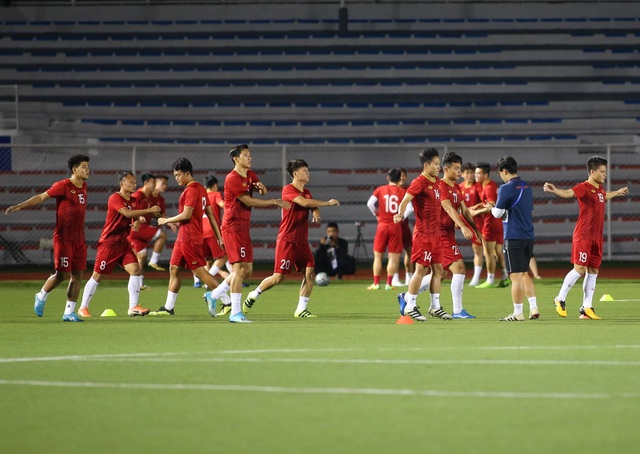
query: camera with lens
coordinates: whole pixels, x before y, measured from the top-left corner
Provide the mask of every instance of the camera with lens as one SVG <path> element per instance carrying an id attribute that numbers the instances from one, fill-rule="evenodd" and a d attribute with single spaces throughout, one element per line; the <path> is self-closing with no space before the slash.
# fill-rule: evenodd
<path id="1" fill-rule="evenodd" d="M 358 228 L 364 227 L 365 223 L 364 221 L 355 221 L 355 226 Z"/>

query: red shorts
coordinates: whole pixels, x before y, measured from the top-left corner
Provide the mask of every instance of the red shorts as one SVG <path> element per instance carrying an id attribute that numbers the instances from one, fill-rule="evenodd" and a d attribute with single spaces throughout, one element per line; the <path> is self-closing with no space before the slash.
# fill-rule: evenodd
<path id="1" fill-rule="evenodd" d="M 203 244 L 196 244 L 189 242 L 177 241 L 174 245 L 170 261 L 170 265 L 181 267 L 186 269 L 193 270 L 205 266 L 206 262 L 203 255 Z"/>
<path id="2" fill-rule="evenodd" d="M 452 264 L 463 258 L 460 251 L 454 236 L 453 238 L 448 236 L 441 236 L 442 243 L 443 255 L 443 265 L 446 270 L 451 264 Z"/>
<path id="3" fill-rule="evenodd" d="M 602 262 L 603 250 L 603 242 L 601 238 L 597 240 L 574 240 L 572 247 L 572 263 L 576 265 L 585 266 L 595 268 L 599 268 Z"/>
<path id="4" fill-rule="evenodd" d="M 315 266 L 313 254 L 308 244 L 293 243 L 277 240 L 276 247 L 274 269 L 274 273 L 282 274 L 285 275 L 291 273 L 291 265 L 294 265 L 297 271 L 303 270 L 305 268 L 314 268 Z"/>
<path id="5" fill-rule="evenodd" d="M 127 265 L 133 263 L 138 263 L 137 257 L 131 248 L 130 242 L 117 242 L 115 243 L 102 243 L 98 245 L 98 247 L 94 269 L 95 272 L 101 274 L 111 274 L 115 265 L 119 265 L 123 268 Z"/>
<path id="6" fill-rule="evenodd" d="M 204 238 L 203 247 L 203 251 L 205 259 L 211 259 L 209 258 L 217 259 L 221 257 L 225 256 L 225 252 L 222 248 L 218 243 L 216 237 L 208 237 Z"/>
<path id="7" fill-rule="evenodd" d="M 53 245 L 55 269 L 61 272 L 83 271 L 86 269 L 87 253 L 87 247 L 85 241 L 79 242 L 64 242 L 57 238 L 54 238 Z"/>
<path id="8" fill-rule="evenodd" d="M 253 252 L 252 243 L 248 229 L 247 230 L 237 231 L 223 231 L 223 238 L 225 247 L 229 261 L 232 264 L 239 262 L 248 263 L 253 263 Z"/>
<path id="9" fill-rule="evenodd" d="M 503 232 L 502 219 L 498 218 L 495 218 L 490 214 L 485 221 L 483 228 L 481 232 L 486 242 L 494 242 L 502 244 L 503 238 Z"/>
<path id="10" fill-rule="evenodd" d="M 408 219 L 405 220 L 404 220 L 400 223 L 402 230 L 402 235 L 403 249 L 411 249 L 413 240 L 411 230 Z"/>
<path id="11" fill-rule="evenodd" d="M 160 234 L 160 229 L 159 228 L 145 223 L 140 225 L 138 232 L 132 230 L 129 236 L 129 240 L 135 252 L 139 253 L 146 250 L 150 242 L 158 238 Z"/>
<path id="12" fill-rule="evenodd" d="M 389 223 L 378 223 L 377 229 L 375 234 L 373 248 L 374 252 L 383 253 L 388 249 L 388 253 L 401 253 L 403 249 L 403 234 L 401 224 Z"/>
<path id="13" fill-rule="evenodd" d="M 432 264 L 437 263 L 443 263 L 443 253 L 442 244 L 440 236 L 427 236 L 420 233 L 414 232 L 412 247 L 412 255 L 411 259 L 413 263 L 417 263 L 426 267 L 431 267 Z"/>

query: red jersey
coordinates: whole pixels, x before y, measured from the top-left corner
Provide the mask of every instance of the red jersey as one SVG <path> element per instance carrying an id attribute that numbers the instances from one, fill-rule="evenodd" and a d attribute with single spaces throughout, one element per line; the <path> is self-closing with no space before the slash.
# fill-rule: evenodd
<path id="1" fill-rule="evenodd" d="M 141 187 L 132 195 L 135 197 L 137 205 L 137 209 L 147 209 L 157 205 L 157 198 L 150 193 L 148 197 L 143 191 Z M 155 215 L 150 213 L 145 215 L 144 215 L 147 224 L 150 224 Z"/>
<path id="2" fill-rule="evenodd" d="M 209 200 L 212 207 L 214 217 L 220 229 L 221 213 L 221 208 L 218 203 L 223 200 L 220 192 L 214 191 L 216 192 L 207 192 L 207 196 Z M 203 228 L 203 238 L 214 238 L 215 234 L 213 229 L 205 212 L 202 216 Z"/>
<path id="3" fill-rule="evenodd" d="M 579 216 L 574 230 L 573 237 L 573 241 L 584 240 L 602 240 L 606 197 L 606 192 L 602 185 L 597 188 L 592 185 L 587 181 L 578 184 L 572 188 L 579 204 Z"/>
<path id="4" fill-rule="evenodd" d="M 109 242 L 113 243 L 120 242 L 127 243 L 129 234 L 131 230 L 131 226 L 134 220 L 126 217 L 118 212 L 123 208 L 127 208 L 130 210 L 137 210 L 136 198 L 132 196 L 128 201 L 117 192 L 109 197 L 108 202 L 107 214 L 105 224 L 98 244 Z"/>
<path id="5" fill-rule="evenodd" d="M 285 241 L 291 243 L 304 244 L 308 244 L 308 223 L 310 208 L 303 207 L 292 201 L 297 197 L 301 196 L 307 199 L 311 199 L 312 197 L 308 189 L 304 188 L 301 192 L 293 184 L 289 184 L 282 188 L 282 199 L 292 204 L 289 210 L 282 209 L 282 218 L 278 235 L 278 241 Z"/>
<path id="6" fill-rule="evenodd" d="M 481 198 L 482 192 L 482 185 L 478 183 L 474 183 L 467 188 L 464 183 L 459 185 L 466 207 L 471 207 L 477 204 L 482 202 Z"/>
<path id="7" fill-rule="evenodd" d="M 176 241 L 188 242 L 188 243 L 201 245 L 203 242 L 203 227 L 202 218 L 205 213 L 206 206 L 212 206 L 205 189 L 199 182 L 193 181 L 186 186 L 181 195 L 179 201 L 179 214 L 183 212 L 185 206 L 193 209 L 192 215 L 190 219 L 181 221 L 177 239 Z"/>
<path id="8" fill-rule="evenodd" d="M 482 186 L 482 196 L 481 194 L 483 205 L 489 202 L 496 203 L 497 199 L 498 186 L 496 182 L 491 179 L 486 185 Z M 502 229 L 502 218 L 496 218 L 490 213 L 486 213 L 484 225 L 485 225 L 485 229 L 489 228 L 496 229 Z"/>
<path id="9" fill-rule="evenodd" d="M 157 196 L 153 196 L 155 200 L 156 204 L 160 207 L 160 214 L 166 214 L 166 202 L 163 196 L 159 193 Z"/>
<path id="10" fill-rule="evenodd" d="M 234 168 L 227 176 L 224 183 L 224 213 L 223 228 L 228 231 L 249 231 L 250 223 L 251 208 L 240 201 L 239 197 L 246 194 L 252 197 L 253 193 L 253 184 L 259 182 L 258 177 L 255 172 L 247 169 L 247 177 L 242 177 Z"/>
<path id="11" fill-rule="evenodd" d="M 434 183 L 422 174 L 421 174 L 413 180 L 406 192 L 413 196 L 412 203 L 416 220 L 414 230 L 414 236 L 416 232 L 429 236 L 439 236 L 441 205 L 440 201 L 439 178 L 436 178 Z"/>
<path id="12" fill-rule="evenodd" d="M 85 242 L 85 233 L 84 226 L 86 210 L 87 196 L 87 186 L 85 181 L 81 188 L 77 188 L 69 178 L 56 182 L 45 192 L 52 198 L 56 198 L 56 226 L 54 232 L 54 238 L 66 242 Z"/>
<path id="13" fill-rule="evenodd" d="M 463 199 L 462 192 L 459 185 L 454 182 L 453 186 L 449 186 L 444 180 L 439 180 L 441 200 L 449 200 L 454 209 L 459 213 L 460 209 L 460 204 Z M 441 207 L 442 213 L 441 211 L 440 230 L 442 235 L 448 235 L 455 234 L 455 227 L 456 225 L 453 219 Z"/>
<path id="14" fill-rule="evenodd" d="M 400 203 L 402 200 L 406 191 L 404 189 L 394 185 L 388 184 L 374 189 L 373 196 L 378 199 L 378 212 L 377 217 L 378 223 L 394 224 L 393 217 L 398 211 Z"/>

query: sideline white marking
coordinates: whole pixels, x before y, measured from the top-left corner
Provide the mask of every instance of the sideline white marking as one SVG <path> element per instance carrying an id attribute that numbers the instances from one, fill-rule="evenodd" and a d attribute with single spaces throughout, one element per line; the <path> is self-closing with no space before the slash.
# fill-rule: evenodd
<path id="1" fill-rule="evenodd" d="M 195 384 L 159 384 L 125 383 L 85 382 L 72 382 L 21 380 L 0 380 L 0 385 L 71 388 L 97 388 L 120 389 L 205 391 L 233 391 L 267 393 L 296 394 L 325 394 L 348 395 L 401 396 L 436 397 L 491 398 L 520 398 L 543 399 L 601 399 L 624 398 L 639 398 L 640 394 L 634 393 L 615 394 L 607 393 L 562 393 L 502 391 L 504 392 L 482 391 L 473 392 L 455 391 L 369 388 L 301 388 L 268 386 Z"/>
<path id="2" fill-rule="evenodd" d="M 588 366 L 640 366 L 640 361 L 624 361 L 590 360 L 579 361 L 573 360 L 504 360 L 500 359 L 466 360 L 398 359 L 358 359 L 306 358 L 203 358 L 162 358 L 145 357 L 141 358 L 86 358 L 79 361 L 116 362 L 182 362 L 253 363 L 283 363 L 360 364 L 407 365 L 504 365 L 508 366 L 515 365 L 565 365 Z"/>
<path id="3" fill-rule="evenodd" d="M 0 363 L 34 362 L 41 361 L 83 361 L 88 359 L 86 358 L 116 358 L 139 357 L 150 357 L 180 355 L 184 355 L 188 353 L 173 352 L 169 353 L 161 352 L 163 353 L 141 353 L 119 354 L 107 354 L 85 355 L 58 356 L 46 357 L 30 357 L 8 358 L 0 358 Z"/>

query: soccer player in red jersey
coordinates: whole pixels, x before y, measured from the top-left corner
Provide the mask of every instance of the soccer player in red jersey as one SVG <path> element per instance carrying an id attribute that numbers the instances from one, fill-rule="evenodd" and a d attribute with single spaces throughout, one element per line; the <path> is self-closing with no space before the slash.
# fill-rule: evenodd
<path id="1" fill-rule="evenodd" d="M 109 197 L 105 225 L 98 243 L 98 248 L 92 278 L 85 284 L 81 307 L 77 313 L 82 317 L 91 317 L 89 310 L 89 304 L 99 285 L 104 275 L 111 274 L 116 265 L 120 265 L 130 276 L 128 285 L 129 301 L 128 316 L 144 316 L 150 311 L 139 306 L 138 302 L 140 290 L 140 278 L 141 270 L 136 256 L 131 247 L 128 237 L 132 227 L 135 231 L 139 226 L 139 217 L 144 215 L 157 213 L 161 210 L 157 205 L 143 209 L 138 209 L 136 199 L 132 196 L 136 189 L 136 178 L 130 171 L 123 171 L 118 174 L 120 190 Z"/>
<path id="2" fill-rule="evenodd" d="M 462 300 L 464 281 L 466 272 L 464 262 L 455 237 L 456 226 L 460 228 L 465 238 L 470 239 L 482 240 L 481 233 L 475 224 L 474 220 L 466 206 L 460 186 L 455 182 L 461 177 L 462 158 L 455 153 L 451 152 L 444 155 L 442 161 L 443 171 L 443 178 L 439 181 L 442 212 L 440 218 L 440 232 L 444 254 L 444 270 L 448 269 L 452 272 L 451 289 L 453 304 L 453 318 L 475 318 L 463 308 Z"/>
<path id="3" fill-rule="evenodd" d="M 491 179 L 489 175 L 490 171 L 490 164 L 483 162 L 479 162 L 476 166 L 475 174 L 477 182 L 481 184 L 482 188 L 482 192 L 481 199 L 482 205 L 476 209 L 471 209 L 471 213 L 475 217 L 481 214 L 484 218 L 484 222 L 482 230 L 482 235 L 484 239 L 484 252 L 487 269 L 487 280 L 483 283 L 478 285 L 477 288 L 483 288 L 506 287 L 510 284 L 505 266 L 504 255 L 502 251 L 503 237 L 503 231 L 502 220 L 495 218 L 490 214 L 492 208 L 497 200 L 498 187 L 496 182 Z M 502 268 L 502 279 L 499 284 L 495 284 L 495 274 L 498 261 Z"/>
<path id="4" fill-rule="evenodd" d="M 400 201 L 404 198 L 405 190 L 399 186 L 401 171 L 397 168 L 393 168 L 388 171 L 387 184 L 376 188 L 366 204 L 378 222 L 373 247 L 374 254 L 373 269 L 373 284 L 368 287 L 369 290 L 378 290 L 380 286 L 380 276 L 382 272 L 383 255 L 388 249 L 387 279 L 385 290 L 393 289 L 392 283 L 394 274 L 398 272 L 400 256 L 403 248 L 402 225 L 394 223 L 393 216 L 397 213 Z"/>
<path id="5" fill-rule="evenodd" d="M 154 190 L 152 194 L 155 198 L 160 209 L 160 213 L 155 217 L 166 217 L 166 202 L 164 197 L 162 194 L 166 191 L 168 183 L 168 177 L 164 175 L 155 175 L 156 185 Z M 174 223 L 165 224 L 175 233 L 177 231 L 178 225 Z"/>
<path id="6" fill-rule="evenodd" d="M 412 203 L 416 219 L 413 236 L 412 255 L 412 260 L 415 264 L 415 271 L 411 279 L 407 293 L 398 294 L 401 315 L 407 315 L 418 321 L 427 321 L 416 306 L 416 301 L 423 277 L 431 270 L 433 274 L 430 285 L 430 302 L 429 315 L 446 320 L 452 319 L 451 315 L 447 314 L 440 305 L 440 287 L 443 271 L 443 252 L 439 228 L 440 223 L 441 201 L 438 176 L 440 169 L 440 160 L 438 152 L 435 148 L 429 148 L 422 151 L 419 155 L 423 170 L 419 176 L 412 181 L 403 198 L 398 211 L 394 216 L 394 222 L 399 223 L 403 218 L 408 205 Z"/>
<path id="7" fill-rule="evenodd" d="M 476 210 L 482 207 L 481 195 L 482 193 L 482 186 L 475 181 L 475 165 L 472 163 L 465 163 L 462 167 L 462 173 L 464 180 L 460 187 L 465 204 L 469 210 Z M 472 279 L 468 285 L 474 287 L 480 284 L 480 280 L 483 264 L 483 245 L 481 240 L 474 236 L 471 241 L 472 243 L 474 270 Z M 485 215 L 478 215 L 473 218 L 474 224 L 470 224 L 471 228 L 475 223 L 476 228 L 480 231 L 482 231 Z"/>
<path id="8" fill-rule="evenodd" d="M 409 219 L 406 218 L 401 221 L 403 249 L 405 253 L 404 257 L 405 279 L 404 284 L 400 279 L 399 272 L 395 272 L 392 282 L 392 286 L 398 287 L 401 286 L 408 286 L 412 275 L 414 271 L 414 265 L 411 261 L 412 249 L 412 235 L 411 228 L 409 224 Z M 401 175 L 398 185 L 401 188 L 406 189 L 407 185 L 407 170 L 400 167 Z"/>
<path id="9" fill-rule="evenodd" d="M 174 315 L 174 308 L 181 285 L 180 268 L 188 269 L 206 284 L 212 288 L 216 286 L 215 280 L 205 269 L 203 230 L 202 217 L 207 217 L 219 243 L 222 247 L 222 237 L 217 223 L 214 217 L 212 207 L 204 187 L 194 179 L 192 162 L 185 158 L 179 158 L 172 165 L 172 170 L 178 185 L 185 187 L 179 199 L 179 214 L 170 218 L 162 217 L 158 219 L 159 226 L 169 223 L 179 223 L 178 237 L 174 245 L 170 262 L 170 278 L 166 301 L 158 310 L 151 313 L 151 315 Z M 216 317 L 215 308 L 209 307 L 210 316 Z"/>
<path id="10" fill-rule="evenodd" d="M 271 276 L 264 279 L 255 290 L 249 293 L 243 304 L 243 311 L 246 315 L 251 309 L 261 294 L 284 280 L 285 276 L 291 272 L 293 265 L 297 271 L 305 270 L 299 294 L 298 304 L 294 312 L 294 317 L 299 318 L 317 317 L 307 310 L 307 306 L 313 287 L 315 277 L 314 270 L 314 257 L 308 242 L 308 233 L 309 211 L 312 215 L 311 223 L 321 223 L 320 208 L 326 206 L 339 206 L 339 201 L 335 199 L 324 201 L 313 199 L 309 190 L 304 187 L 309 182 L 310 176 L 308 165 L 305 161 L 296 159 L 288 162 L 286 167 L 287 171 L 292 178 L 292 183 L 283 187 L 281 199 L 291 204 L 291 208 L 287 210 L 282 209 L 282 218 L 276 244 L 274 272 Z"/>
<path id="11" fill-rule="evenodd" d="M 86 181 L 90 176 L 89 156 L 77 154 L 72 156 L 68 160 L 68 167 L 71 172 L 71 177 L 54 183 L 48 190 L 16 205 L 12 205 L 5 210 L 5 214 L 37 205 L 51 198 L 56 198 L 56 226 L 54 231 L 53 242 L 55 273 L 47 279 L 40 292 L 35 295 L 34 310 L 38 318 L 43 316 L 45 303 L 49 293 L 63 282 L 69 279 L 63 321 L 82 322 L 75 312 L 75 307 L 80 289 L 82 273 L 86 268 L 87 253 L 84 227 L 87 199 L 87 188 Z"/>
<path id="12" fill-rule="evenodd" d="M 542 189 L 546 192 L 550 192 L 561 198 L 577 198 L 579 205 L 579 214 L 573 234 L 572 251 L 572 257 L 573 269 L 566 275 L 558 296 L 554 300 L 557 312 L 562 318 L 567 316 L 565 301 L 567 294 L 580 277 L 584 276 L 583 289 L 583 302 L 580 311 L 580 318 L 591 319 L 601 319 L 595 313 L 592 304 L 593 295 L 595 291 L 596 281 L 602 259 L 603 247 L 603 233 L 605 209 L 605 202 L 613 197 L 629 195 L 629 190 L 626 186 L 615 191 L 606 191 L 603 186 L 607 176 L 607 160 L 598 156 L 592 156 L 587 163 L 588 179 L 576 185 L 570 189 L 558 189 L 551 183 L 545 183 Z"/>
<path id="13" fill-rule="evenodd" d="M 241 296 L 243 280 L 251 275 L 253 270 L 253 251 L 250 233 L 250 219 L 252 207 L 271 207 L 275 206 L 286 209 L 291 207 L 290 203 L 281 199 L 257 199 L 252 196 L 255 189 L 260 195 L 264 195 L 267 191 L 266 187 L 260 182 L 256 173 L 251 170 L 252 162 L 251 153 L 247 144 L 241 144 L 231 149 L 229 153 L 231 159 L 234 164 L 234 168 L 227 176 L 224 183 L 224 215 L 222 227 L 222 232 L 229 261 L 232 265 L 233 271 L 220 286 L 204 295 L 210 307 L 214 305 L 216 299 L 229 290 L 231 291 L 231 305 L 224 304 L 218 315 L 224 315 L 230 312 L 229 321 L 233 323 L 250 323 L 242 313 L 242 305 Z"/>
<path id="14" fill-rule="evenodd" d="M 166 269 L 158 265 L 158 260 L 165 246 L 167 239 L 167 234 L 158 227 L 151 225 L 154 215 L 148 214 L 139 218 L 140 223 L 138 231 L 131 230 L 129 237 L 132 246 L 137 256 L 139 265 L 143 273 L 140 277 L 141 279 L 141 290 L 145 290 L 148 288 L 144 283 L 144 271 L 146 263 L 147 252 L 147 248 L 150 242 L 155 241 L 152 256 L 149 262 L 149 267 L 159 271 L 166 271 Z M 157 197 L 152 195 L 156 185 L 156 180 L 154 175 L 146 173 L 141 176 L 142 186 L 133 195 L 137 202 L 137 209 L 149 208 L 158 204 Z"/>
<path id="15" fill-rule="evenodd" d="M 220 271 L 227 261 L 226 252 L 218 243 L 208 218 L 205 213 L 202 220 L 203 224 L 204 253 L 206 261 L 205 269 L 214 277 L 219 274 L 225 279 L 229 274 L 225 271 Z M 213 210 L 214 217 L 219 227 L 221 224 L 221 211 L 224 206 L 224 200 L 218 188 L 218 179 L 214 176 L 208 176 L 205 180 L 205 188 Z M 202 285 L 200 279 L 194 275 L 194 287 L 199 289 Z"/>

